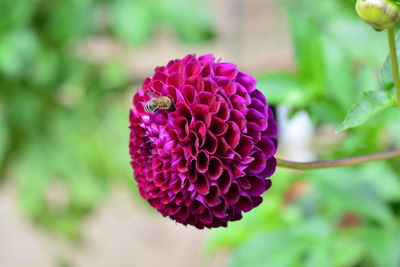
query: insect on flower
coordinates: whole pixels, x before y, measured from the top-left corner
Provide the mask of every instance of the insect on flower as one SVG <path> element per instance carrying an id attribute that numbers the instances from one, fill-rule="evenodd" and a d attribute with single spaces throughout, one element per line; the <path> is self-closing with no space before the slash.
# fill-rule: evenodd
<path id="1" fill-rule="evenodd" d="M 260 205 L 263 199 L 263 194 L 272 184 L 270 177 L 274 174 L 277 164 L 275 157 L 277 146 L 278 128 L 271 108 L 262 92 L 258 90 L 256 80 L 250 75 L 240 71 L 233 63 L 217 61 L 211 54 L 202 56 L 188 55 L 181 59 L 171 60 L 167 65 L 156 68 L 153 76 L 145 79 L 142 86 L 134 95 L 132 108 L 130 114 L 130 146 L 131 163 L 141 196 L 163 215 L 185 225 L 192 225 L 200 229 L 207 228 L 226 227 L 230 221 L 236 221 L 242 219 L 242 214 Z M 168 112 L 155 112 L 159 110 Z"/>
<path id="2" fill-rule="evenodd" d="M 144 108 L 144 110 L 148 113 L 154 113 L 158 110 L 160 109 L 163 110 L 167 110 L 171 108 L 172 106 L 172 102 L 170 98 L 168 97 L 163 96 L 159 97 L 156 97 L 147 102 Z"/>

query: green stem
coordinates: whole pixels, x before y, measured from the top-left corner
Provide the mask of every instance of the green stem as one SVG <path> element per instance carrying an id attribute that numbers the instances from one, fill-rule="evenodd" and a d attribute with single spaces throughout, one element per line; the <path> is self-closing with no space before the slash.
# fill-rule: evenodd
<path id="1" fill-rule="evenodd" d="M 327 168 L 338 167 L 351 166 L 369 162 L 381 160 L 386 160 L 395 158 L 400 157 L 400 149 L 392 150 L 381 152 L 353 157 L 333 160 L 316 161 L 308 162 L 298 162 L 290 161 L 279 159 L 277 159 L 278 166 L 286 168 L 296 169 L 301 170 L 305 170 Z"/>
<path id="2" fill-rule="evenodd" d="M 396 93 L 397 104 L 400 108 L 400 84 L 399 71 L 397 55 L 396 43 L 395 36 L 395 32 L 394 28 L 389 28 L 388 31 L 388 38 L 390 53 L 391 64 L 395 89 Z"/>

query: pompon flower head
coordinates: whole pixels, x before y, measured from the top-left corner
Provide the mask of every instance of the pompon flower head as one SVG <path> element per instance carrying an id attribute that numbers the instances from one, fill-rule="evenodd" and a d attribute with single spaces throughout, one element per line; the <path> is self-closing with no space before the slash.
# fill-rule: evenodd
<path id="1" fill-rule="evenodd" d="M 185 225 L 189 224 L 201 229 L 205 227 L 209 228 L 227 226 L 227 222 L 242 219 L 242 212 L 248 212 L 262 202 L 262 195 L 271 185 L 270 177 L 276 170 L 276 161 L 274 157 L 277 146 L 277 124 L 264 96 L 256 87 L 256 80 L 248 74 L 239 71 L 234 64 L 217 61 L 212 55 L 197 56 L 189 55 L 182 59 L 172 60 L 166 66 L 156 67 L 154 76 L 146 79 L 135 95 L 133 101 L 134 106 L 130 113 L 130 148 L 131 162 L 140 193 L 147 201 L 163 215 Z M 154 112 L 148 112 L 147 102 L 157 97 L 169 97 L 173 106 L 167 110 L 161 108 Z"/>

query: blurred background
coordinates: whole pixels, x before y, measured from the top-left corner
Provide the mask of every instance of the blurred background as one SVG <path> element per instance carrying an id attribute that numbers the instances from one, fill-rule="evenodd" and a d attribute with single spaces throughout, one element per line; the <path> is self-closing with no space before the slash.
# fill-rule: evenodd
<path id="1" fill-rule="evenodd" d="M 367 90 L 381 90 L 379 70 L 387 55 L 386 34 L 375 32 L 356 18 L 353 0 L 184 0 L 0 0 L 0 267 L 167 266 L 311 266 L 400 266 L 400 160 L 377 162 L 358 167 L 302 172 L 278 169 L 273 178 L 273 186 L 266 194 L 262 205 L 225 229 L 201 230 L 179 225 L 155 212 L 138 195 L 129 162 L 128 143 L 128 117 L 132 97 L 144 78 L 152 75 L 154 67 L 190 53 L 213 53 L 224 60 L 237 63 L 241 70 L 255 75 L 270 104 L 276 105 L 280 127 L 280 157 L 304 161 L 319 158 L 334 158 L 378 151 L 400 145 L 400 111 L 388 109 L 362 126 L 336 135 L 335 128 L 342 122 L 351 106 Z"/>

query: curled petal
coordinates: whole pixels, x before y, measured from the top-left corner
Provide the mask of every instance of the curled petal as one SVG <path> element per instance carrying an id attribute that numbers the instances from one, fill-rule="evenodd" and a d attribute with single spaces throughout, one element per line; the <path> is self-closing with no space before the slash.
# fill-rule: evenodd
<path id="1" fill-rule="evenodd" d="M 237 206 L 239 210 L 246 212 L 250 211 L 253 207 L 253 203 L 250 197 L 243 195 L 241 195 L 237 203 Z"/>
<path id="2" fill-rule="evenodd" d="M 189 154 L 194 158 L 196 157 L 199 149 L 199 140 L 196 133 L 194 131 L 190 131 L 189 136 Z"/>
<path id="3" fill-rule="evenodd" d="M 165 66 L 157 67 L 153 76 L 145 79 L 142 86 L 136 93 L 132 102 L 134 107 L 129 114 L 130 126 L 129 152 L 132 159 L 131 163 L 141 196 L 163 215 L 185 225 L 192 225 L 200 229 L 227 226 L 228 222 L 242 219 L 242 213 L 251 210 L 262 203 L 262 195 L 271 185 L 270 177 L 276 169 L 276 162 L 274 155 L 277 149 L 277 125 L 273 113 L 264 96 L 256 87 L 256 80 L 248 74 L 239 71 L 235 64 L 222 62 L 210 54 L 205 56 L 188 55 L 181 59 L 172 60 Z M 168 109 L 163 109 L 163 102 L 156 102 L 163 97 L 169 97 L 173 105 Z M 151 112 L 145 112 L 144 108 L 150 99 L 159 108 Z"/>
<path id="4" fill-rule="evenodd" d="M 236 76 L 238 72 L 236 66 L 236 65 L 229 63 L 221 63 L 217 65 L 215 71 L 215 75 L 225 77 L 229 79 L 234 79 Z"/>
<path id="5" fill-rule="evenodd" d="M 249 176 L 248 175 L 247 180 L 250 184 L 250 188 L 248 191 L 250 195 L 255 196 L 259 196 L 264 193 L 264 192 L 267 188 L 267 184 L 265 179 L 255 176 Z"/>
<path id="6" fill-rule="evenodd" d="M 232 183 L 226 195 L 225 194 L 225 198 L 228 204 L 231 205 L 236 204 L 240 197 L 240 188 L 238 184 L 236 183 Z"/>
<path id="7" fill-rule="evenodd" d="M 189 85 L 184 85 L 182 89 L 182 93 L 185 99 L 186 103 L 195 103 L 199 101 L 198 98 L 198 96 L 196 90 L 193 86 Z"/>
<path id="8" fill-rule="evenodd" d="M 240 134 L 241 132 L 238 125 L 236 123 L 232 122 L 228 122 L 227 125 L 228 127 L 225 136 L 226 143 L 230 146 L 229 147 L 234 149 L 239 143 L 241 134 Z"/>
<path id="9" fill-rule="evenodd" d="M 265 136 L 257 143 L 257 147 L 265 154 L 266 158 L 268 158 L 274 155 L 276 151 L 276 143 L 270 138 Z"/>
<path id="10" fill-rule="evenodd" d="M 197 121 L 201 121 L 208 127 L 210 126 L 211 118 L 211 116 L 208 111 L 209 109 L 207 105 L 197 104 L 192 107 L 193 113 L 193 115 L 196 120 Z"/>
<path id="11" fill-rule="evenodd" d="M 267 120 L 265 114 L 263 114 L 256 110 L 251 108 L 248 112 L 246 117 L 249 122 L 251 122 L 255 123 L 259 125 L 261 131 L 262 131 L 266 130 L 268 125 Z"/>
<path id="12" fill-rule="evenodd" d="M 252 158 L 254 158 L 254 161 L 251 162 L 248 168 L 248 170 L 252 172 L 253 173 L 259 173 L 265 169 L 266 165 L 266 160 L 267 158 L 263 152 L 257 147 L 255 147 L 251 155 Z"/>
<path id="13" fill-rule="evenodd" d="M 205 201 L 209 207 L 214 207 L 221 203 L 221 201 L 219 195 L 219 191 L 218 187 L 214 185 L 215 186 L 211 186 L 210 189 L 209 193 L 204 197 Z"/>
<path id="14" fill-rule="evenodd" d="M 168 76 L 166 80 L 166 82 L 167 84 L 172 86 L 177 87 L 181 86 L 183 83 L 183 76 L 178 73 L 173 73 L 173 74 Z"/>
<path id="15" fill-rule="evenodd" d="M 209 169 L 207 173 L 209 178 L 209 179 L 214 180 L 218 179 L 221 175 L 223 171 L 223 164 L 221 160 L 219 158 L 215 157 L 211 157 L 210 160 L 209 165 Z"/>
<path id="16" fill-rule="evenodd" d="M 194 200 L 190 205 L 190 210 L 191 210 L 193 214 L 200 214 L 204 212 L 206 208 L 204 205 L 204 204 L 197 200 Z"/>
<path id="17" fill-rule="evenodd" d="M 230 120 L 236 123 L 238 126 L 241 132 L 243 132 L 246 126 L 246 119 L 245 117 L 240 111 L 236 110 L 231 110 L 230 113 Z"/>
<path id="18" fill-rule="evenodd" d="M 205 195 L 209 193 L 210 187 L 209 181 L 204 176 L 199 174 L 197 179 L 196 182 L 196 188 L 198 193 L 202 195 Z"/>
<path id="19" fill-rule="evenodd" d="M 200 151 L 197 155 L 196 167 L 197 171 L 201 173 L 205 173 L 208 169 L 209 165 L 209 154 L 204 151 Z"/>
<path id="20" fill-rule="evenodd" d="M 215 153 L 217 149 L 217 139 L 213 133 L 209 132 L 206 135 L 206 139 L 204 143 L 204 147 L 207 152 L 211 155 Z"/>
<path id="21" fill-rule="evenodd" d="M 211 120 L 210 129 L 210 130 L 213 134 L 217 136 L 225 134 L 228 129 L 228 124 L 224 121 L 216 116 L 213 116 Z"/>
<path id="22" fill-rule="evenodd" d="M 185 70 L 187 78 L 188 77 L 195 76 L 199 75 L 202 69 L 201 70 L 201 66 L 198 62 L 194 61 L 194 62 L 187 64 Z"/>
<path id="23" fill-rule="evenodd" d="M 232 174 L 230 173 L 229 169 L 225 168 L 221 174 L 217 181 L 219 187 L 222 193 L 223 194 L 225 195 L 228 191 L 231 185 L 233 178 Z"/>
<path id="24" fill-rule="evenodd" d="M 227 208 L 227 206 L 224 201 L 221 201 L 221 203 L 212 209 L 214 214 L 217 218 L 224 218 L 228 216 L 227 212 L 226 214 Z"/>
<path id="25" fill-rule="evenodd" d="M 254 147 L 254 145 L 252 139 L 248 136 L 243 134 L 240 136 L 240 140 L 236 150 L 242 157 L 246 157 L 250 155 Z"/>
<path id="26" fill-rule="evenodd" d="M 256 86 L 256 80 L 248 74 L 241 72 L 240 72 L 237 74 L 236 81 L 246 88 L 249 92 L 253 92 L 255 90 Z"/>

